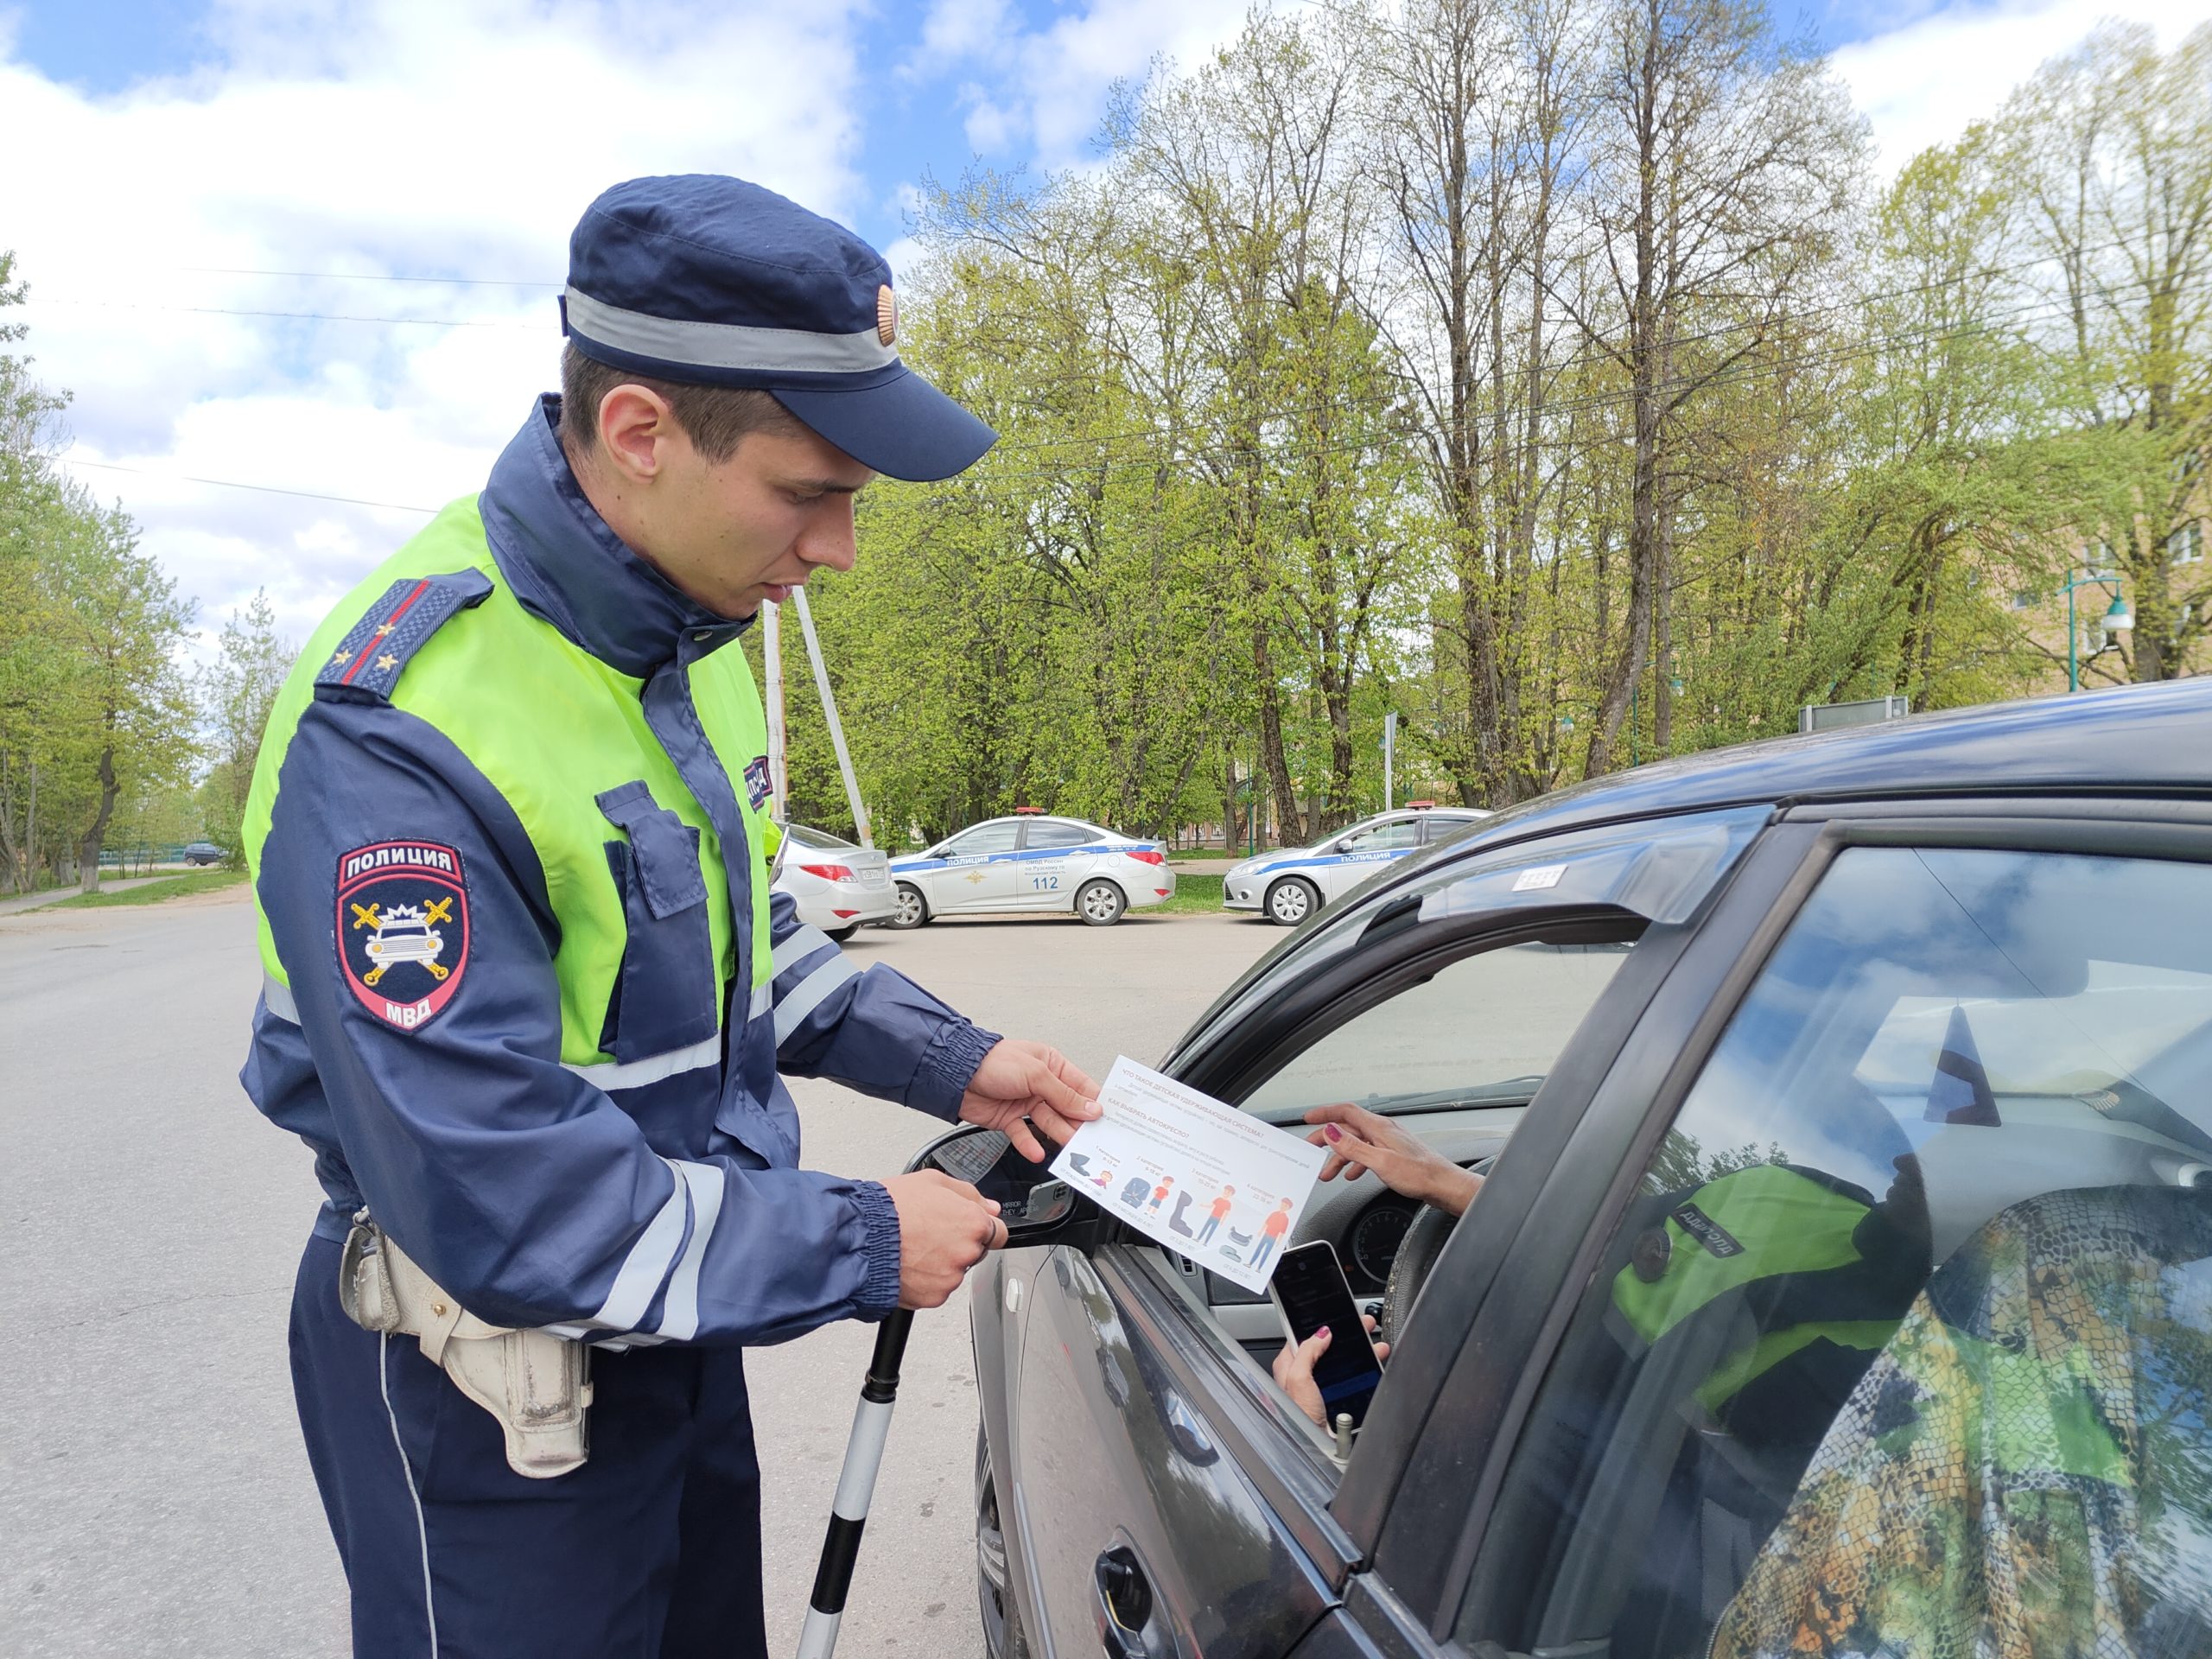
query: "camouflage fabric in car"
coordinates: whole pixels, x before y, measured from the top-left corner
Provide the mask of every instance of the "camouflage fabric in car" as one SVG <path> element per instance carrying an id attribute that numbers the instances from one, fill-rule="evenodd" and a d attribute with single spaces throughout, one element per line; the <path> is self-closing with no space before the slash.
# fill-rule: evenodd
<path id="1" fill-rule="evenodd" d="M 1785 1514 L 1718 1624 L 1709 1651 L 1719 1659 L 1821 1655 L 1826 1659 L 2171 1659 L 2212 1653 L 2212 1193 L 2126 1186 L 2051 1193 L 2008 1209 L 1982 1229 L 1937 1272 L 1824 1437 Z"/>

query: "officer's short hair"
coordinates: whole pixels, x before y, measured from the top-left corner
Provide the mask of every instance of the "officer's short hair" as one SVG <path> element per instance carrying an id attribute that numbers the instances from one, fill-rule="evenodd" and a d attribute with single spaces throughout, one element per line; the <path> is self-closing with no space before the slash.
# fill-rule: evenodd
<path id="1" fill-rule="evenodd" d="M 562 433 L 576 454 L 587 454 L 597 446 L 596 413 L 606 394 L 618 385 L 636 385 L 652 391 L 667 401 L 673 416 L 705 460 L 716 464 L 728 461 L 747 435 L 758 431 L 795 433 L 807 429 L 766 390 L 709 386 L 670 381 L 623 369 L 586 356 L 570 342 L 564 349 L 562 365 Z"/>

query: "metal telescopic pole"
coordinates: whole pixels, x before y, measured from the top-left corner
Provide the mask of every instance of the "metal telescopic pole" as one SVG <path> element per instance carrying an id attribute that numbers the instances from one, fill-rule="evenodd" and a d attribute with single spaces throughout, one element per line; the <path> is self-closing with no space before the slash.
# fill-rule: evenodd
<path id="1" fill-rule="evenodd" d="M 798 1659 L 831 1659 L 893 1409 L 903 1355 L 912 1325 L 912 1312 L 899 1308 L 887 1317 L 880 1325 L 853 1423 L 817 1575 L 798 1645 Z"/>

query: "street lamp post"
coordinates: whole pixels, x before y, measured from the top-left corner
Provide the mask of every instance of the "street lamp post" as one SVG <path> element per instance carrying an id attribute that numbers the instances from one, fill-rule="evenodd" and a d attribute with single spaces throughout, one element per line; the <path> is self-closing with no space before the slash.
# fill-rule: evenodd
<path id="1" fill-rule="evenodd" d="M 2085 574 L 2071 579 L 2063 590 L 2068 604 L 2069 652 L 2069 693 L 2079 691 L 2079 642 L 2075 594 L 2078 588 L 2096 586 L 2112 594 L 2112 602 L 2102 619 L 2102 626 L 2107 632 L 2119 633 L 2131 631 L 2133 626 L 2133 611 L 2120 593 L 2119 575 L 2104 575 Z"/>

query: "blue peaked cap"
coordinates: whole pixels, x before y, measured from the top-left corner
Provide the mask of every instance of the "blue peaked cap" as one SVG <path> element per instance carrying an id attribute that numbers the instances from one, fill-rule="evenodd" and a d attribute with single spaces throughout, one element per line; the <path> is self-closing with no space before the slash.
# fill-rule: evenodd
<path id="1" fill-rule="evenodd" d="M 898 315 L 887 262 L 852 232 L 755 184 L 726 175 L 691 175 L 636 179 L 610 188 L 588 207 L 571 237 L 568 283 L 562 298 L 563 332 L 581 353 L 618 368 L 679 383 L 768 390 L 799 421 L 864 465 L 893 478 L 926 481 L 950 477 L 976 461 L 995 440 L 991 429 L 903 364 L 897 354 Z"/>

